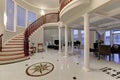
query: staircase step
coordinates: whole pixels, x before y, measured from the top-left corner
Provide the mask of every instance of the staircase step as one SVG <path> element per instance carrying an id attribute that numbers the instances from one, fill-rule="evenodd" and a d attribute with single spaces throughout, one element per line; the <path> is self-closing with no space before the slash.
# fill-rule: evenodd
<path id="1" fill-rule="evenodd" d="M 0 60 L 0 64 L 3 65 L 4 64 L 8 64 L 18 62 L 30 59 L 30 57 L 29 56 L 25 57 L 27 56 L 23 56 L 23 57 L 11 58 Z"/>
<path id="2" fill-rule="evenodd" d="M 18 48 L 3 48 L 2 51 L 6 51 L 9 50 L 7 51 L 12 50 L 24 50 L 24 48 L 22 47 Z"/>
<path id="3" fill-rule="evenodd" d="M 24 40 L 24 38 L 15 38 L 17 37 L 13 38 L 12 40 L 15 39 L 16 40 L 17 39 Z"/>
<path id="4" fill-rule="evenodd" d="M 24 38 L 24 36 L 16 36 L 18 37 L 14 37 L 17 38 Z"/>
<path id="5" fill-rule="evenodd" d="M 24 45 L 6 45 L 3 47 L 24 47 Z"/>
<path id="6" fill-rule="evenodd" d="M 8 43 L 5 45 L 23 45 L 25 44 L 18 43 L 14 44 L 16 43 Z"/>
<path id="7" fill-rule="evenodd" d="M 7 54 L 9 55 L 6 54 L 5 56 L 1 55 L 3 56 L 0 55 L 0 60 L 11 58 L 15 58 L 24 56 L 26 54 L 22 54 L 12 55 Z"/>
<path id="8" fill-rule="evenodd" d="M 19 50 L 2 50 L 2 52 L 14 52 L 23 51 L 23 49 Z"/>
<path id="9" fill-rule="evenodd" d="M 5 54 L 0 54 L 0 56 L 11 56 L 24 54 L 25 53 L 15 53 L 9 54 L 3 53 Z"/>
<path id="10" fill-rule="evenodd" d="M 6 49 L 17 48 L 24 48 L 24 46 L 15 46 L 17 47 L 13 46 L 5 46 L 7 47 L 2 47 L 2 49 Z"/>
<path id="11" fill-rule="evenodd" d="M 20 39 L 14 38 L 11 40 L 23 40 L 25 39 Z"/>
<path id="12" fill-rule="evenodd" d="M 5 45 L 11 45 L 14 44 L 12 45 L 17 44 L 19 45 L 20 44 L 25 44 L 22 42 L 20 43 L 8 43 Z"/>
<path id="13" fill-rule="evenodd" d="M 22 41 L 16 41 L 10 40 L 12 41 L 8 41 L 8 43 L 23 43 L 25 41 L 20 40 Z"/>
<path id="14" fill-rule="evenodd" d="M 20 53 L 24 53 L 24 49 L 23 51 L 17 51 L 11 52 L 13 51 L 9 52 L 1 52 L 1 54 L 15 54 Z"/>

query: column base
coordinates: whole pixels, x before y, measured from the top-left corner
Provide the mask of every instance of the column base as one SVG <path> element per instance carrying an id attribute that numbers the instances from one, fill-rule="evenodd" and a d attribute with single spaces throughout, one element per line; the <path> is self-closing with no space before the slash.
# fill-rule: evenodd
<path id="1" fill-rule="evenodd" d="M 83 67 L 83 70 L 86 72 L 90 72 L 92 70 L 89 68 Z"/>
<path id="2" fill-rule="evenodd" d="M 73 49 L 71 52 L 72 53 L 74 53 Z"/>
<path id="3" fill-rule="evenodd" d="M 61 52 L 62 51 L 58 51 L 59 55 Z"/>
<path id="4" fill-rule="evenodd" d="M 62 57 L 67 58 L 69 56 L 64 56 Z"/>

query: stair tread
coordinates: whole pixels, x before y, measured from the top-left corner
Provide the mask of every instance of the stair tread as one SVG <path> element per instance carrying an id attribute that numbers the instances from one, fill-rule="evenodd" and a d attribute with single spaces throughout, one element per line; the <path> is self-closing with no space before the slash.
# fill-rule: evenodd
<path id="1" fill-rule="evenodd" d="M 10 54 L 4 53 L 5 54 L 0 54 L 0 56 L 11 56 L 24 54 L 23 52 L 19 53 L 14 53 Z"/>
<path id="2" fill-rule="evenodd" d="M 23 51 L 23 49 L 19 50 L 2 50 L 2 52 L 14 52 L 17 51 L 15 52 L 19 51 Z"/>
<path id="3" fill-rule="evenodd" d="M 10 58 L 14 58 L 26 56 L 23 54 L 19 54 L 21 55 L 17 55 L 7 56 L 0 56 L 0 58 L 1 60 Z"/>
<path id="4" fill-rule="evenodd" d="M 5 45 L 23 45 L 25 43 L 8 43 Z"/>
<path id="5" fill-rule="evenodd" d="M 7 46 L 9 47 L 2 47 L 2 49 L 6 49 L 6 48 L 10 49 L 11 48 L 23 48 L 25 46 L 20 46 L 16 47 L 12 46 Z"/>
<path id="6" fill-rule="evenodd" d="M 13 52 L 0 52 L 3 54 L 15 54 L 20 53 L 24 53 L 24 51 L 15 51 Z"/>
<path id="7" fill-rule="evenodd" d="M 14 41 L 10 40 L 12 41 L 8 41 L 8 43 L 12 43 L 19 42 L 25 42 L 23 41 Z"/>
<path id="8" fill-rule="evenodd" d="M 0 57 L 0 61 L 3 61 L 14 60 L 22 58 L 25 58 L 27 56 L 18 56 L 20 57 L 9 58 L 5 58 L 1 59 Z"/>

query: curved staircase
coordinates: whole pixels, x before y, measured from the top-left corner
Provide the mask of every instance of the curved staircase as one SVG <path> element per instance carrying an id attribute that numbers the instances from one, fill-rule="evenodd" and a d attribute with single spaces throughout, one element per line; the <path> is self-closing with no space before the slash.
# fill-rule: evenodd
<path id="1" fill-rule="evenodd" d="M 22 33 L 18 35 L 13 37 L 12 39 L 8 40 L 6 44 L 2 47 L 2 52 L 0 52 L 0 64 L 3 64 L 16 62 L 26 60 L 30 58 L 27 56 L 25 56 L 24 51 L 24 34 Z"/>
<path id="2" fill-rule="evenodd" d="M 47 14 L 43 16 L 42 16 L 35 21 L 26 28 L 25 32 L 18 35 L 17 35 L 9 40 L 7 42 L 2 48 L 2 52 L 0 52 L 0 64 L 4 64 L 16 62 L 25 60 L 29 59 L 29 38 L 31 35 L 33 33 L 39 28 L 43 25 L 47 23 L 57 23 L 59 20 L 59 13 L 49 13 Z"/>

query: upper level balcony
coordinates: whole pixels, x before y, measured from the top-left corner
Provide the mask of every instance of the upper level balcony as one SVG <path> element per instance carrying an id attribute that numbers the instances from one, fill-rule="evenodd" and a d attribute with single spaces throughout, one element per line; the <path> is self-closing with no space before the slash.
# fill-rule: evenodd
<path id="1" fill-rule="evenodd" d="M 76 13 L 77 15 L 78 11 L 79 11 L 79 12 L 86 8 L 90 2 L 90 0 L 60 0 L 59 4 L 60 2 L 60 19 L 66 21 L 66 17 L 71 17 L 72 15 L 72 14 Z"/>

